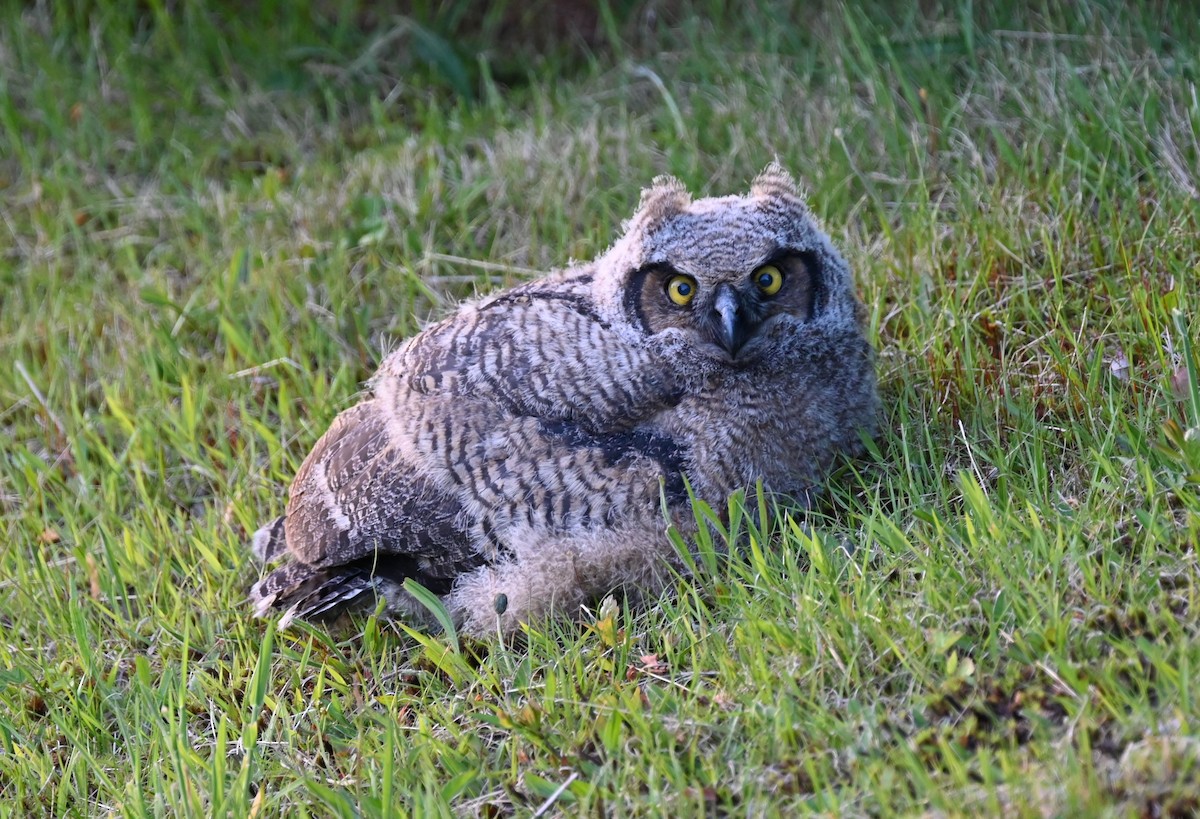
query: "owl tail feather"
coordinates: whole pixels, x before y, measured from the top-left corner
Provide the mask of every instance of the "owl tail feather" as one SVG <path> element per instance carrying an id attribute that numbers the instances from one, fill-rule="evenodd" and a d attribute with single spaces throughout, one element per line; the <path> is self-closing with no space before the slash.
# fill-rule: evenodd
<path id="1" fill-rule="evenodd" d="M 357 567 L 342 567 L 319 569 L 299 563 L 289 563 L 271 572 L 252 586 L 249 595 L 256 617 L 267 617 L 272 609 L 286 609 L 279 623 L 279 628 L 286 628 L 294 618 L 315 619 L 333 619 L 362 596 L 375 590 L 376 584 L 368 573 Z"/>

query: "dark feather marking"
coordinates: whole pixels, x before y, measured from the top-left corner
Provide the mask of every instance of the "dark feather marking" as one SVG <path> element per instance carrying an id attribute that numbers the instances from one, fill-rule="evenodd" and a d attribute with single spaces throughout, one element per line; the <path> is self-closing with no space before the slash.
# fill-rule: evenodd
<path id="1" fill-rule="evenodd" d="M 686 456 L 677 443 L 668 438 L 643 429 L 637 429 L 600 435 L 594 434 L 575 424 L 561 421 L 541 421 L 541 426 L 545 435 L 559 437 L 569 446 L 599 451 L 608 467 L 636 457 L 649 458 L 659 465 L 666 485 L 665 490 L 668 500 L 673 503 L 685 500 L 687 496 L 683 475 Z"/>
<path id="2" fill-rule="evenodd" d="M 522 384 L 515 368 L 509 367 L 494 373 L 483 373 L 481 379 L 488 389 L 482 392 L 492 401 L 510 415 L 515 416 L 523 414 L 524 408 L 513 396 L 519 394 Z"/>
<path id="3" fill-rule="evenodd" d="M 635 323 L 643 332 L 650 333 L 649 327 L 642 303 L 642 292 L 646 277 L 652 273 L 655 268 L 647 267 L 634 272 L 625 290 L 623 301 L 626 313 L 631 322 Z"/>
<path id="4" fill-rule="evenodd" d="M 481 486 L 488 491 L 495 494 L 499 494 L 500 487 L 492 477 L 489 468 L 489 463 L 486 459 L 482 457 L 482 446 L 477 446 L 475 452 L 478 459 L 478 479 L 477 484 Z"/>
<path id="5" fill-rule="evenodd" d="M 611 328 L 610 324 L 603 319 L 591 306 L 589 302 L 582 294 L 574 293 L 565 293 L 549 290 L 521 290 L 515 292 L 498 296 L 480 308 L 481 312 L 485 310 L 516 305 L 533 300 L 558 301 L 564 303 L 574 311 L 594 322 L 606 330 Z"/>
<path id="6" fill-rule="evenodd" d="M 265 536 L 261 544 L 254 543 L 258 557 L 264 563 L 271 563 L 285 553 L 287 549 L 287 544 L 284 526 L 285 516 L 281 515 L 270 523 L 260 528 L 254 535 L 256 541 L 260 532 Z"/>
<path id="7" fill-rule="evenodd" d="M 452 422 L 453 422 L 452 414 L 447 412 L 442 420 L 442 437 L 436 441 L 436 447 L 442 456 L 445 467 L 450 471 L 457 476 L 452 452 L 454 439 Z"/>
<path id="8" fill-rule="evenodd" d="M 483 537 L 491 546 L 500 557 L 507 559 L 513 557 L 514 553 L 512 549 L 506 544 L 500 540 L 496 534 L 494 525 L 488 518 L 484 518 L 481 522 L 481 529 Z"/>
<path id="9" fill-rule="evenodd" d="M 829 300 L 829 289 L 826 279 L 825 265 L 822 258 L 815 253 L 809 252 L 799 254 L 809 269 L 812 294 L 810 309 L 810 315 L 806 317 L 810 321 L 826 308 Z"/>
<path id="10" fill-rule="evenodd" d="M 559 497 L 560 501 L 560 506 L 558 513 L 561 521 L 560 525 L 567 525 L 572 506 L 571 492 L 564 491 L 560 493 Z"/>
<path id="11" fill-rule="evenodd" d="M 822 256 L 814 251 L 804 250 L 783 246 L 779 246 L 765 258 L 763 264 L 772 264 L 786 270 L 791 266 L 788 262 L 789 258 L 800 260 L 808 277 L 811 296 L 808 315 L 802 317 L 807 321 L 813 320 L 826 306 L 829 296 L 827 284 L 825 280 L 825 265 Z"/>

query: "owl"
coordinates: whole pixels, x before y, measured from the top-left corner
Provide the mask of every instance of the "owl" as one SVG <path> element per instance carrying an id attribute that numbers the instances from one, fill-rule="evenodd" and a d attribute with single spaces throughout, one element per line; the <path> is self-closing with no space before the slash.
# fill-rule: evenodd
<path id="1" fill-rule="evenodd" d="M 841 453 L 853 451 L 874 428 L 877 402 L 873 352 L 863 333 L 864 309 L 854 294 L 850 268 L 815 220 L 789 173 L 773 162 L 754 181 L 748 195 L 693 199 L 680 181 L 656 177 L 618 240 L 599 258 L 463 305 L 389 354 L 369 383 L 369 398 L 341 413 L 300 466 L 284 514 L 257 531 L 251 547 L 264 563 L 282 562 L 251 587 L 250 598 L 259 616 L 281 609 L 282 619 L 331 617 L 348 608 L 383 606 L 388 615 L 429 623 L 429 613 L 403 586 L 411 578 L 439 597 L 464 634 L 505 635 L 550 614 L 572 616 L 613 590 L 641 600 L 662 592 L 679 560 L 666 527 L 694 528 L 690 494 L 716 506 L 760 480 L 769 492 L 806 499 Z"/>

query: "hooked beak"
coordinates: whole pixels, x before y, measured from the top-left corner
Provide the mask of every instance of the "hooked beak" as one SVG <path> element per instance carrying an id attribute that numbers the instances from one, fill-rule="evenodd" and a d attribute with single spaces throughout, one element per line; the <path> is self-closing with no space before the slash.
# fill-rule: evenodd
<path id="1" fill-rule="evenodd" d="M 751 335 L 757 323 L 753 321 L 744 308 L 737 293 L 730 284 L 722 284 L 718 287 L 712 310 L 711 319 L 715 339 L 731 356 L 735 356 Z"/>

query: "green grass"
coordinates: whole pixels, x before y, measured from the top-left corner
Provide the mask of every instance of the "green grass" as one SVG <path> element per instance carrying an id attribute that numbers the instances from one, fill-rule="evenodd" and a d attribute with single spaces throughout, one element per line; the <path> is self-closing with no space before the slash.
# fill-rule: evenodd
<path id="1" fill-rule="evenodd" d="M 587 814 L 1183 814 L 1200 808 L 1196 542 L 1200 539 L 1200 383 L 1195 352 L 1200 276 L 1200 24 L 1188 4 L 922 4 L 922 14 L 803 4 L 784 27 L 765 9 L 722 18 L 718 3 L 619 5 L 590 49 L 547 52 L 390 18 L 319 4 L 296 16 L 269 2 L 237 26 L 197 4 L 110 3 L 2 4 L 0 19 L 0 810 L 20 815 L 292 815 Z M 735 192 L 775 156 L 808 183 L 813 206 L 854 265 L 876 345 L 887 415 L 872 454 L 844 467 L 818 511 L 732 518 L 745 553 L 701 560 L 700 578 L 646 611 L 599 611 L 591 625 L 550 624 L 517 647 L 468 646 L 458 655 L 445 637 L 419 639 L 369 617 L 342 631 L 250 621 L 243 598 L 257 571 L 243 546 L 248 531 L 280 511 L 293 470 L 336 413 L 349 405 L 385 351 L 462 297 L 604 250 L 654 174 L 674 172 L 701 194 Z"/>

